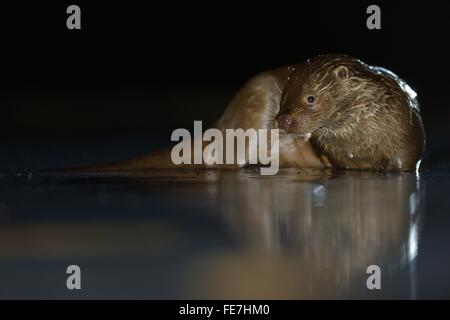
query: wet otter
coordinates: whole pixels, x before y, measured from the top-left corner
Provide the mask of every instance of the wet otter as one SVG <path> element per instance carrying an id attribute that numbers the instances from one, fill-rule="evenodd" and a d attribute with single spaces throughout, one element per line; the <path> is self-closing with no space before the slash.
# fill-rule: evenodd
<path id="1" fill-rule="evenodd" d="M 424 145 L 424 131 L 420 116 L 418 103 L 415 92 L 402 80 L 386 69 L 370 66 L 356 59 L 342 55 L 323 55 L 307 61 L 306 65 L 295 66 L 291 67 L 283 94 L 277 121 L 279 127 L 289 133 L 311 139 L 314 150 L 328 159 L 332 166 L 343 168 L 403 171 L 413 170 L 422 156 Z"/>
<path id="2" fill-rule="evenodd" d="M 415 92 L 402 80 L 391 72 L 383 68 L 370 66 L 350 56 L 335 54 L 328 54 L 315 57 L 302 63 L 265 72 L 258 75 L 249 80 L 233 99 L 221 117 L 213 126 L 221 130 L 228 128 L 255 129 L 279 128 L 281 132 L 279 153 L 280 159 L 280 167 L 319 168 L 330 167 L 348 169 L 394 171 L 405 171 L 414 170 L 421 159 L 425 142 L 425 136 Z M 108 165 L 87 167 L 69 170 L 73 172 L 93 172 L 141 170 L 152 168 L 177 168 L 170 160 L 170 148 L 149 155 Z"/>

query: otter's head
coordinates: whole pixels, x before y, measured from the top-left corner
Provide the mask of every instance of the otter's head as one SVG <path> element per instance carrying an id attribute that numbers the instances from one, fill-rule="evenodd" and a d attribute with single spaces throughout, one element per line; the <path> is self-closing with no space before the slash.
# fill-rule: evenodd
<path id="1" fill-rule="evenodd" d="M 307 139 L 318 130 L 336 123 L 342 110 L 349 104 L 351 97 L 351 91 L 349 87 L 351 72 L 351 65 L 355 63 L 356 59 L 342 55 L 323 55 L 307 61 L 307 62 L 289 67 L 287 83 L 284 89 L 280 105 L 280 110 L 276 118 L 278 128 L 282 129 L 289 134 L 299 135 Z"/>

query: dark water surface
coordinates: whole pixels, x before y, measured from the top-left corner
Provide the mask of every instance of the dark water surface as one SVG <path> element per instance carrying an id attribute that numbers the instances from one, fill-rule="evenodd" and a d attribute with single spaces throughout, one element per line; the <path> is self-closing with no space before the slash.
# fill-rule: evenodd
<path id="1" fill-rule="evenodd" d="M 61 165 L 70 151 L 54 143 L 46 145 L 36 144 L 27 148 L 35 150 L 27 157 L 19 157 L 21 145 L 9 146 L 9 156 L 1 160 L 5 173 L 0 179 L 0 298 L 330 298 L 450 298 L 450 202 L 449 198 L 450 172 L 444 163 L 424 169 L 419 173 L 385 174 L 348 172 L 281 170 L 277 176 L 262 177 L 257 170 L 134 172 L 125 177 L 106 176 L 88 177 L 28 175 L 27 170 L 19 177 L 8 174 L 22 167 L 33 169 Z M 66 287 L 66 267 L 72 264 L 80 265 L 82 272 L 82 291 L 69 291 Z M 381 290 L 367 290 L 367 267 L 374 264 L 381 267 Z M 117 151 L 109 145 L 102 153 L 106 159 Z M 78 153 L 78 165 L 90 161 Z M 127 151 L 140 152 L 139 148 L 128 145 Z"/>

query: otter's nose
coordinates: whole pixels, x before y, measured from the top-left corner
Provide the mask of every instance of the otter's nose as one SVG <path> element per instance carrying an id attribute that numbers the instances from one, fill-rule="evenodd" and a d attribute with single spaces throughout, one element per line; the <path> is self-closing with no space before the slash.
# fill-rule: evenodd
<path id="1" fill-rule="evenodd" d="M 278 127 L 282 129 L 286 130 L 290 128 L 294 125 L 294 119 L 292 116 L 285 114 L 278 116 L 277 119 Z"/>

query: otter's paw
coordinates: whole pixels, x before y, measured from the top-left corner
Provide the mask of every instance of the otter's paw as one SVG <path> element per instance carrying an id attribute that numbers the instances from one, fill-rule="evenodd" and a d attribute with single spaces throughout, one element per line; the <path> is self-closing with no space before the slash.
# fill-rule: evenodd
<path id="1" fill-rule="evenodd" d="M 322 162 L 326 168 L 331 168 L 332 166 L 331 162 L 329 161 L 328 157 L 322 154 L 319 157 Z"/>

